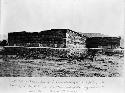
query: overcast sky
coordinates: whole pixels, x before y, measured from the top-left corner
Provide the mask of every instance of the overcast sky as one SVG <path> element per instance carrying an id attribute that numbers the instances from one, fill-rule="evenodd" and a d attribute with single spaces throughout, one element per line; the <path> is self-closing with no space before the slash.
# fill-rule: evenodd
<path id="1" fill-rule="evenodd" d="M 45 30 L 57 28 L 55 29 L 70 29 L 78 32 L 89 33 L 102 33 L 107 35 L 116 36 L 123 35 L 123 9 L 123 0 L 3 0 L 2 3 L 2 23 L 1 34 L 6 34 L 9 32 L 23 31 L 27 31 L 32 32 Z"/>

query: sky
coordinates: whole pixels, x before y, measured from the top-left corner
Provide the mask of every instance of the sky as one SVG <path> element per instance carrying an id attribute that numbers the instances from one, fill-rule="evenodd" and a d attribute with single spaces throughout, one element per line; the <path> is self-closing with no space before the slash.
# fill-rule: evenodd
<path id="1" fill-rule="evenodd" d="M 0 38 L 7 38 L 7 33 L 12 32 L 26 31 L 29 32 L 37 32 L 45 30 L 54 29 L 70 29 L 77 32 L 88 33 L 101 33 L 106 35 L 115 36 L 120 36 L 124 34 L 123 25 L 124 23 L 123 0 L 2 0 L 1 5 L 1 23 Z"/>

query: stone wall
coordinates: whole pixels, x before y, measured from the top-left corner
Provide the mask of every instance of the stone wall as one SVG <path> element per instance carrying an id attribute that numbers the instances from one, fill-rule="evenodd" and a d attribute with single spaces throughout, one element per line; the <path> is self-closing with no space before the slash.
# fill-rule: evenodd
<path id="1" fill-rule="evenodd" d="M 33 47 L 49 47 L 58 48 L 62 48 L 66 47 L 66 39 L 65 41 L 66 35 L 66 31 L 64 30 L 46 30 L 48 31 L 34 32 L 30 33 L 32 32 L 24 32 L 26 31 L 21 32 L 17 32 L 9 33 L 8 36 L 8 40 L 9 46 L 18 46 Z"/>
<path id="2" fill-rule="evenodd" d="M 67 56 L 68 56 L 71 57 L 69 56 L 76 57 L 85 57 L 87 52 L 86 45 L 86 37 L 79 33 L 72 31 L 68 30 L 70 31 L 67 31 L 66 36 L 67 36 L 66 41 L 66 46 L 68 49 Z"/>
<path id="3" fill-rule="evenodd" d="M 66 34 L 66 38 L 67 36 L 66 41 L 66 47 L 69 48 L 85 48 L 86 46 L 86 42 L 85 44 L 86 38 L 86 37 L 81 34 L 78 33 L 73 31 L 68 30 Z"/>

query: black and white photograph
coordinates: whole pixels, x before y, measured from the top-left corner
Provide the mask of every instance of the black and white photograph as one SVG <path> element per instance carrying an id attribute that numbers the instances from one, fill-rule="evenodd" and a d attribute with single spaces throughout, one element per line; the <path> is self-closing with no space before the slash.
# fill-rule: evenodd
<path id="1" fill-rule="evenodd" d="M 45 76 L 50 77 L 120 77 L 122 74 L 122 70 L 124 54 L 123 48 L 120 44 L 122 38 L 120 37 L 109 37 L 99 33 L 78 33 L 78 32 L 67 29 L 50 29 L 52 30 L 48 30 L 39 32 L 14 32 L 8 33 L 8 40 L 5 40 L 1 41 L 1 54 L 0 75 L 3 77 L 41 77 Z"/>
<path id="2" fill-rule="evenodd" d="M 68 80 L 66 78 L 81 78 L 123 78 L 124 74 L 124 28 L 124 0 L 0 0 L 0 53 L 0 78 L 2 78 L 1 82 L 6 78 L 30 78 L 65 78 L 64 80 Z M 47 93 L 84 93 L 76 90 L 72 91 L 62 91 L 52 90 Z M 32 91 L 23 93 L 46 93 L 39 90 L 39 92 Z M 117 93 L 118 91 L 114 92 L 112 88 L 112 93 Z M 91 92 L 86 92 L 85 93 L 93 93 Z M 10 93 L 6 91 L 5 93 Z M 111 93 L 110 91 L 106 93 Z M 123 93 L 123 91 L 118 92 Z M 15 91 L 11 93 L 16 93 Z M 99 93 L 104 93 L 103 91 Z"/>

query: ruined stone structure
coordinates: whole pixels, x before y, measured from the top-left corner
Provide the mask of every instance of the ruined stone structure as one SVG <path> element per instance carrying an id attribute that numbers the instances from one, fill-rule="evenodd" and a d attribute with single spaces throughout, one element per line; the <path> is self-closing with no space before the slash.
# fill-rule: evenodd
<path id="1" fill-rule="evenodd" d="M 85 47 L 85 43 L 86 37 L 85 37 L 82 35 L 74 31 L 67 29 L 51 29 L 53 30 L 49 30 L 38 32 L 32 32 L 34 33 L 30 32 L 17 32 L 9 33 L 8 36 L 8 40 L 9 46 L 19 46 L 34 47 L 45 47 L 60 48 L 83 48 Z"/>
<path id="2" fill-rule="evenodd" d="M 78 57 L 84 57 L 88 54 L 93 55 L 93 54 L 95 55 L 99 48 L 105 49 L 107 48 L 114 49 L 119 47 L 120 45 L 120 39 L 122 38 L 114 37 L 106 37 L 102 35 L 95 33 L 80 33 L 67 29 L 50 29 L 52 30 L 48 30 L 39 32 L 17 32 L 9 33 L 8 36 L 8 43 L 10 48 L 6 47 L 6 50 L 8 53 L 21 54 L 25 56 L 26 55 L 39 55 L 44 54 L 42 55 L 50 56 L 67 57 L 73 57 L 71 58 Z M 95 51 L 94 53 L 92 48 L 97 48 Z M 92 53 L 91 51 L 92 49 Z M 15 52 L 16 51 L 18 52 Z"/>
<path id="3" fill-rule="evenodd" d="M 89 48 L 100 48 L 111 49 L 115 49 L 119 47 L 120 45 L 120 39 L 122 38 L 118 37 L 90 37 L 92 38 L 87 38 L 86 41 L 86 47 Z"/>

